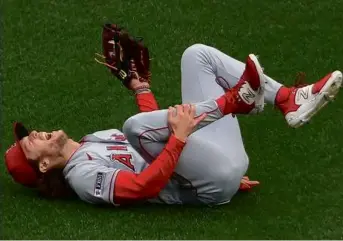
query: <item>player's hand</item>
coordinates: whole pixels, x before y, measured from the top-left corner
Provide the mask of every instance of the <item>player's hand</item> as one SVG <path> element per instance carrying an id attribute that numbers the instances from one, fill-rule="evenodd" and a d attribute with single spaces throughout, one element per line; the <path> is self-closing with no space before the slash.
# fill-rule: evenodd
<path id="1" fill-rule="evenodd" d="M 239 190 L 244 191 L 249 191 L 254 187 L 260 184 L 258 181 L 251 181 L 248 176 L 244 176 L 241 180 L 241 181 L 240 185 Z"/>
<path id="2" fill-rule="evenodd" d="M 132 71 L 134 71 L 135 75 L 135 77 L 134 77 L 130 80 L 129 87 L 131 90 L 135 90 L 144 88 L 148 89 L 150 88 L 150 84 L 147 82 L 142 82 L 140 81 L 140 77 L 136 71 L 137 71 L 136 65 L 135 64 L 133 60 L 132 61 L 131 59 L 130 64 Z"/>
<path id="3" fill-rule="evenodd" d="M 204 113 L 196 118 L 196 110 L 194 105 L 185 104 L 183 105 L 177 105 L 174 107 L 169 107 L 168 112 L 168 123 L 170 127 L 172 132 L 175 136 L 175 137 L 181 141 L 185 142 L 188 136 L 192 133 L 194 129 L 207 115 L 208 114 Z"/>

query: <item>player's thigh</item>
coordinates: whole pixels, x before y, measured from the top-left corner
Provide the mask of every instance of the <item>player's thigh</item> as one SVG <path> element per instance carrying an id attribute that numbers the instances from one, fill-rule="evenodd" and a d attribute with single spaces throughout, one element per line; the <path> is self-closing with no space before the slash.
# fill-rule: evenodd
<path id="1" fill-rule="evenodd" d="M 166 189 L 163 195 L 169 196 L 171 193 L 177 196 L 180 201 L 185 204 L 203 203 L 206 204 L 217 204 L 230 201 L 239 188 L 240 180 L 246 172 L 249 164 L 249 161 L 239 135 L 221 135 L 222 130 L 214 128 L 203 128 L 189 137 L 185 146 L 181 154 L 174 172 L 171 183 L 174 183 L 170 189 Z M 149 141 L 135 146 L 139 152 L 143 154 L 147 152 L 150 154 L 144 158 L 150 162 L 160 154 L 166 143 L 152 142 Z M 234 125 L 227 125 L 226 132 L 230 133 Z M 144 146 L 144 150 L 141 150 L 142 146 Z M 216 138 L 211 140 L 212 136 Z"/>
<path id="2" fill-rule="evenodd" d="M 184 148 L 181 154 L 178 162 L 172 182 L 174 184 L 170 192 L 175 194 L 182 203 L 193 203 L 197 201 L 209 204 L 215 204 L 229 201 L 238 189 L 240 180 L 245 173 L 249 163 L 244 147 L 237 121 L 235 118 L 228 119 L 223 118 L 203 128 L 190 135 Z M 147 162 L 152 162 L 162 151 L 166 143 L 154 141 L 154 138 L 139 138 L 137 133 L 130 133 L 135 128 L 129 128 L 125 127 L 124 132 L 133 147 L 142 155 Z M 169 196 L 170 194 L 167 189 L 165 195 Z"/>

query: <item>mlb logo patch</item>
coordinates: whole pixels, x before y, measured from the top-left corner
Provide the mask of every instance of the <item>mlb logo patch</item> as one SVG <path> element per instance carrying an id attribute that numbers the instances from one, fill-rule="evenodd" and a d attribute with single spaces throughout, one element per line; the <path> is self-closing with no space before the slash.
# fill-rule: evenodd
<path id="1" fill-rule="evenodd" d="M 101 172 L 98 172 L 96 178 L 94 192 L 94 196 L 99 197 L 103 196 L 102 195 L 103 184 L 105 179 L 105 173 Z"/>

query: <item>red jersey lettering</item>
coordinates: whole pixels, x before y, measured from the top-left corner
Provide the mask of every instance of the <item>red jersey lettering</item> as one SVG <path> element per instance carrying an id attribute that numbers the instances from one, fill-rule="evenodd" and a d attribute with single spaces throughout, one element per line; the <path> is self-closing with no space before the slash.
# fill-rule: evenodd
<path id="1" fill-rule="evenodd" d="M 116 151 L 114 150 L 121 151 L 125 151 L 129 150 L 127 148 L 127 146 L 124 146 L 117 145 L 113 146 L 109 146 L 105 147 L 108 149 L 106 150 L 112 151 Z"/>
<path id="2" fill-rule="evenodd" d="M 117 161 L 125 165 L 131 169 L 134 170 L 134 167 L 132 163 L 131 164 L 132 159 L 132 155 L 130 154 L 113 154 L 112 153 L 111 158 L 113 161 Z"/>
<path id="3" fill-rule="evenodd" d="M 111 137 L 112 138 L 116 141 L 126 141 L 127 140 L 125 136 L 121 134 L 112 134 Z"/>

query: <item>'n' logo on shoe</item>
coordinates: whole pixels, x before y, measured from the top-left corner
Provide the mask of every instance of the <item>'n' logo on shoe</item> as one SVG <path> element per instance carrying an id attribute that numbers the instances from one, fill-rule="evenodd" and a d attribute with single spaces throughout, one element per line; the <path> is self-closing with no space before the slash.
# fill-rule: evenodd
<path id="1" fill-rule="evenodd" d="M 304 99 L 308 99 L 308 91 L 303 90 L 305 89 L 300 89 L 299 91 L 299 95 Z"/>
<path id="2" fill-rule="evenodd" d="M 256 98 L 256 92 L 252 89 L 248 83 L 244 83 L 241 87 L 238 93 L 244 102 L 250 105 L 253 104 Z"/>
<path id="3" fill-rule="evenodd" d="M 296 95 L 295 100 L 295 104 L 300 105 L 301 105 L 308 102 L 311 98 L 312 94 L 311 96 L 312 89 L 311 86 L 308 86 L 298 89 Z"/>

